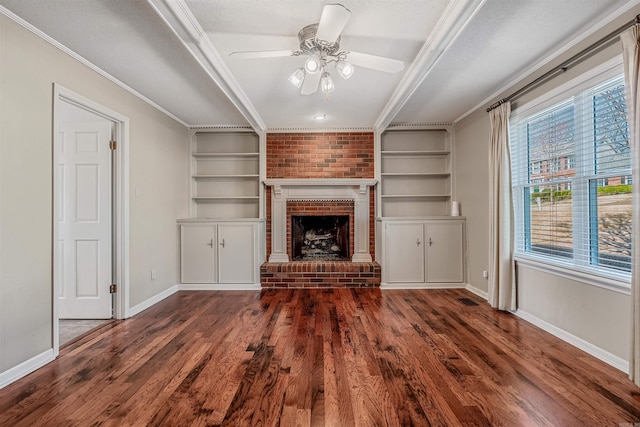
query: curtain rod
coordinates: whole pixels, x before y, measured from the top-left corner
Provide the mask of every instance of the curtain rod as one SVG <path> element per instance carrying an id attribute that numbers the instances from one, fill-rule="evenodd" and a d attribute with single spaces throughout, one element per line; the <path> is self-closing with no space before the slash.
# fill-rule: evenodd
<path id="1" fill-rule="evenodd" d="M 586 58 L 606 46 L 623 32 L 634 25 L 640 24 L 640 13 L 632 20 L 610 33 L 606 36 L 582 50 L 573 56 L 515 92 L 509 96 L 502 99 L 489 106 L 485 112 L 489 112 L 506 102 L 516 98 L 521 95 L 529 91 L 550 79 L 559 73 L 564 73 L 572 66 L 579 63 Z"/>

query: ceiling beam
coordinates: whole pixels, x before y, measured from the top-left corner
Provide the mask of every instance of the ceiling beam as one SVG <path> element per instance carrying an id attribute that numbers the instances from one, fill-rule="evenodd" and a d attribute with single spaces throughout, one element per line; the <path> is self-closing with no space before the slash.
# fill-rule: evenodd
<path id="1" fill-rule="evenodd" d="M 146 0 L 174 33 L 214 82 L 228 98 L 256 131 L 264 131 L 267 126 L 249 99 L 236 80 L 209 38 L 187 5 L 183 0 Z"/>
<path id="2" fill-rule="evenodd" d="M 374 129 L 379 132 L 383 132 L 432 70 L 439 59 L 481 8 L 486 0 L 453 0 L 447 8 L 410 66 L 374 124 Z"/>

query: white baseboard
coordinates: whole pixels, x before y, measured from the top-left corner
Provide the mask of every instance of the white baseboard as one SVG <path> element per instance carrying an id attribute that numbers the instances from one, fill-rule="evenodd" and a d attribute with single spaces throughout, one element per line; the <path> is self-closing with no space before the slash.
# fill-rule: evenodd
<path id="1" fill-rule="evenodd" d="M 629 362 L 591 343 L 537 317 L 518 308 L 514 313 L 515 315 L 553 335 L 593 356 L 606 363 L 620 370 L 627 374 L 629 370 Z"/>
<path id="2" fill-rule="evenodd" d="M 485 300 L 488 300 L 488 292 L 479 289 L 475 287 L 470 284 L 467 284 L 465 288 L 469 291 L 482 298 Z"/>
<path id="3" fill-rule="evenodd" d="M 178 291 L 187 290 L 261 290 L 261 284 L 251 284 L 178 284 L 160 293 L 129 309 L 127 313 L 127 317 L 132 317 L 168 297 Z"/>
<path id="4" fill-rule="evenodd" d="M 179 286 L 175 285 L 160 293 L 148 299 L 137 305 L 130 308 L 127 312 L 127 318 L 134 316 L 147 309 L 171 295 L 175 293 L 179 290 Z"/>
<path id="5" fill-rule="evenodd" d="M 381 290 L 390 289 L 454 289 L 465 288 L 465 285 L 460 283 L 388 283 L 382 282 L 380 286 Z"/>
<path id="6" fill-rule="evenodd" d="M 179 290 L 186 290 L 190 291 L 195 290 L 255 290 L 261 290 L 261 283 L 249 283 L 245 284 L 239 283 L 241 284 L 179 284 Z"/>
<path id="7" fill-rule="evenodd" d="M 49 349 L 14 367 L 4 372 L 0 373 L 0 389 L 22 378 L 54 360 L 55 358 L 53 349 Z"/>

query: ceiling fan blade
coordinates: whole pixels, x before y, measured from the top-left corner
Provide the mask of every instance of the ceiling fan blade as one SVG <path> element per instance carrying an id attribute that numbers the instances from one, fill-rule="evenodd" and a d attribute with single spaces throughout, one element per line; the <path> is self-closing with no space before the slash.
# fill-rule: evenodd
<path id="1" fill-rule="evenodd" d="M 399 60 L 357 52 L 349 52 L 347 56 L 347 61 L 354 65 L 366 68 L 368 68 L 389 73 L 396 73 L 404 69 L 404 63 Z"/>
<path id="2" fill-rule="evenodd" d="M 322 40 L 331 44 L 335 42 L 341 34 L 349 19 L 351 14 L 350 10 L 339 4 L 328 4 L 324 6 L 317 30 L 316 35 L 316 40 Z"/>
<path id="3" fill-rule="evenodd" d="M 242 59 L 252 59 L 282 57 L 293 56 L 295 51 L 291 50 L 283 50 L 277 51 L 243 51 L 233 52 L 228 55 L 231 56 Z"/>
<path id="4" fill-rule="evenodd" d="M 303 82 L 300 92 L 303 95 L 310 95 L 316 92 L 318 89 L 321 78 L 321 72 L 313 74 L 307 74 Z"/>

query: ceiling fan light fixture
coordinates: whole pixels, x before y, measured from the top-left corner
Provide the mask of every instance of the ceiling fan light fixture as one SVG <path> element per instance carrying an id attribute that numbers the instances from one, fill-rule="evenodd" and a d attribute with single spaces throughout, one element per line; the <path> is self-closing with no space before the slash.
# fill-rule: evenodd
<path id="1" fill-rule="evenodd" d="M 344 79 L 348 79 L 352 76 L 354 72 L 354 68 L 353 65 L 343 60 L 339 60 L 335 65 L 336 69 L 340 76 Z"/>
<path id="2" fill-rule="evenodd" d="M 299 89 L 302 85 L 304 81 L 305 77 L 305 73 L 304 68 L 298 68 L 290 75 L 288 79 L 290 83 Z"/>
<path id="3" fill-rule="evenodd" d="M 355 70 L 354 63 L 359 67 L 389 73 L 398 73 L 406 67 L 402 61 L 395 59 L 364 53 L 341 49 L 341 41 L 342 33 L 350 18 L 352 12 L 343 5 L 337 3 L 333 4 L 325 4 L 322 9 L 322 14 L 318 23 L 307 25 L 298 32 L 299 50 L 240 51 L 229 53 L 235 58 L 259 58 L 300 57 L 305 59 L 303 68 L 295 71 L 289 77 L 289 81 L 300 90 L 300 95 L 310 95 L 315 93 L 320 89 L 326 94 L 335 90 L 335 82 L 327 72 L 327 65 L 333 64 L 335 71 L 344 79 L 350 79 Z"/>
<path id="4" fill-rule="evenodd" d="M 320 83 L 321 89 L 323 93 L 328 93 L 334 91 L 335 87 L 333 80 L 328 72 L 324 71 L 321 77 Z"/>
<path id="5" fill-rule="evenodd" d="M 320 71 L 321 67 L 321 63 L 318 57 L 314 55 L 310 55 L 306 61 L 305 62 L 304 68 L 307 74 L 315 74 Z"/>

